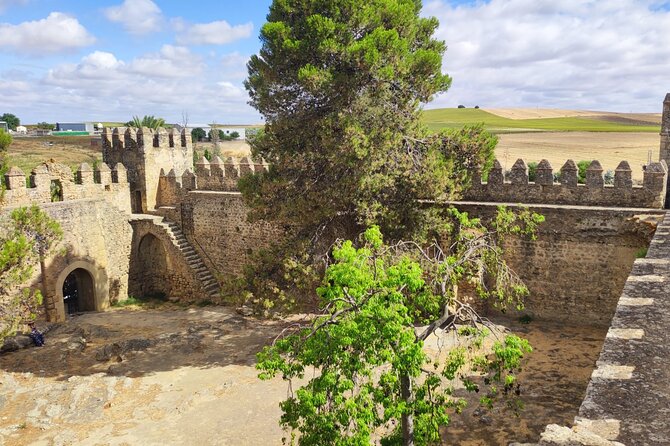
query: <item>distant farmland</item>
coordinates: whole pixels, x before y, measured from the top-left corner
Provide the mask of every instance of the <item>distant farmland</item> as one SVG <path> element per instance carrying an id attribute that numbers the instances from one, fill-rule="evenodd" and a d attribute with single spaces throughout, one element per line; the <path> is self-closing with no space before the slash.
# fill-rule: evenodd
<path id="1" fill-rule="evenodd" d="M 427 110 L 423 111 L 423 120 L 430 129 L 435 131 L 447 128 L 459 128 L 467 124 L 483 123 L 486 129 L 493 133 L 559 132 L 573 131 L 588 132 L 647 132 L 651 133 L 660 131 L 660 118 L 653 114 L 598 113 L 593 111 L 587 115 L 575 112 L 576 116 L 553 117 L 524 119 L 512 119 L 491 113 L 481 109 L 467 108 L 461 109 L 453 108 Z"/>

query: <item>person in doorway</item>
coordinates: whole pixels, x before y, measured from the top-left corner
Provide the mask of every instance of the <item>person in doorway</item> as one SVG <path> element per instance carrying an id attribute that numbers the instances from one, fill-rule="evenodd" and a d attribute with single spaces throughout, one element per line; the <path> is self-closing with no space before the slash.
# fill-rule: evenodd
<path id="1" fill-rule="evenodd" d="M 31 330 L 29 336 L 32 340 L 35 345 L 40 347 L 44 345 L 44 337 L 43 333 L 39 331 L 36 327 L 34 322 L 31 322 L 28 324 Z"/>

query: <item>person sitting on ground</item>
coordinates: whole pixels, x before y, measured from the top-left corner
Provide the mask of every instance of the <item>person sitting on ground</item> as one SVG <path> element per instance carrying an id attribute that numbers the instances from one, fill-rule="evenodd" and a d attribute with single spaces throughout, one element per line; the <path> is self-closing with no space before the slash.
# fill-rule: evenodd
<path id="1" fill-rule="evenodd" d="M 43 333 L 39 331 L 36 327 L 34 322 L 31 322 L 28 324 L 31 329 L 29 336 L 32 340 L 35 345 L 38 346 L 43 346 L 44 344 L 44 337 Z"/>

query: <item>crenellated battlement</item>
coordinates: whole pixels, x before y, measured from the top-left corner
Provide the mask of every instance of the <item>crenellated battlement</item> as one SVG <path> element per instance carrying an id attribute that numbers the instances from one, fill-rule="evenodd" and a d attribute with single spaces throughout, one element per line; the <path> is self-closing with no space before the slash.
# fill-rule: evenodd
<path id="1" fill-rule="evenodd" d="M 106 163 L 101 163 L 94 168 L 83 162 L 74 173 L 67 165 L 51 162 L 38 165 L 32 170 L 29 177 L 18 167 L 11 167 L 4 176 L 5 189 L 2 201 L 4 206 L 16 206 L 93 198 L 104 198 L 109 200 L 120 209 L 130 212 L 130 195 L 126 168 L 120 162 L 111 169 Z"/>
<path id="2" fill-rule="evenodd" d="M 101 135 L 103 151 L 123 151 L 128 150 L 132 151 L 143 152 L 151 148 L 166 149 L 173 149 L 177 148 L 188 149 L 192 149 L 192 141 L 190 132 L 185 129 L 181 130 L 160 128 L 156 130 L 144 127 L 138 129 L 130 127 L 117 127 L 115 128 L 104 128 Z"/>
<path id="3" fill-rule="evenodd" d="M 573 160 L 569 160 L 561 167 L 557 183 L 551 165 L 546 159 L 538 163 L 534 182 L 530 182 L 527 164 L 520 158 L 515 162 L 506 178 L 500 163 L 496 160 L 488 175 L 487 181 L 483 183 L 479 173 L 475 173 L 470 189 L 465 192 L 463 199 L 469 201 L 544 204 L 553 204 L 595 206 L 608 206 L 642 208 L 663 208 L 665 198 L 668 169 L 665 161 L 651 163 L 645 168 L 642 187 L 633 185 L 631 168 L 628 162 L 622 161 L 614 171 L 613 185 L 606 185 L 603 174 L 603 169 L 599 161 L 592 161 L 586 172 L 584 184 L 578 183 L 578 168 Z"/>
<path id="4" fill-rule="evenodd" d="M 216 191 L 233 192 L 238 190 L 237 185 L 238 180 L 245 175 L 258 173 L 269 170 L 267 163 L 254 161 L 247 157 L 238 158 L 228 157 L 225 161 L 216 155 L 210 162 L 204 156 L 195 164 L 195 173 L 188 168 L 180 175 L 173 169 L 166 173 L 161 169 L 159 187 L 159 204 L 163 206 L 177 204 L 184 193 L 191 191 Z"/>

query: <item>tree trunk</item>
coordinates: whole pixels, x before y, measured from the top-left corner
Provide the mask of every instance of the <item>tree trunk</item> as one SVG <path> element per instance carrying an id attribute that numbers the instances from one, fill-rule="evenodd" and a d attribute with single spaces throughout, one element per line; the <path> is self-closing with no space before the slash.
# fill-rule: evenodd
<path id="1" fill-rule="evenodd" d="M 52 297 L 49 296 L 47 290 L 46 272 L 46 268 L 44 256 L 40 252 L 39 258 L 41 278 L 41 290 L 43 299 L 43 303 L 45 310 L 46 317 L 48 322 L 54 322 L 56 318 L 55 304 Z"/>
<path id="2" fill-rule="evenodd" d="M 403 439 L 403 446 L 414 446 L 414 436 L 413 415 L 410 413 L 406 413 L 402 415 L 401 424 Z M 406 375 L 401 375 L 401 397 L 408 405 L 411 401 L 412 397 L 412 385 L 411 378 Z"/>

